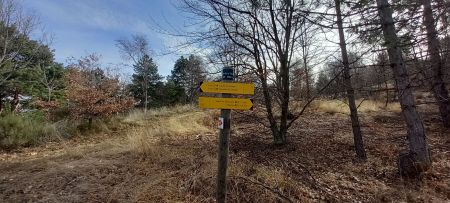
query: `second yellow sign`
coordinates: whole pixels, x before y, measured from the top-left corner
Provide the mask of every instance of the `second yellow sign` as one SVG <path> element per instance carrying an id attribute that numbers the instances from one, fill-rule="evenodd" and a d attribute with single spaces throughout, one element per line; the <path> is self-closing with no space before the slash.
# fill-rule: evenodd
<path id="1" fill-rule="evenodd" d="M 206 97 L 199 97 L 199 106 L 200 108 L 219 109 L 225 109 L 244 110 L 248 110 L 252 109 L 253 105 L 253 103 L 251 99 L 238 98 L 226 98 Z"/>

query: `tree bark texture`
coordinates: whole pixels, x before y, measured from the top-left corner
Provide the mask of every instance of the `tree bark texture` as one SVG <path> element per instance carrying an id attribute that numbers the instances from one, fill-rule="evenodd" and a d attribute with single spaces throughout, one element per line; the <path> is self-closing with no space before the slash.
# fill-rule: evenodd
<path id="1" fill-rule="evenodd" d="M 430 0 L 422 0 L 424 10 L 423 12 L 424 22 L 426 29 L 426 33 L 428 49 L 428 52 L 430 56 L 431 69 L 433 70 L 433 79 L 431 83 L 435 99 L 439 107 L 439 109 L 444 126 L 450 128 L 450 104 L 449 95 L 443 80 L 443 63 L 440 54 L 440 45 L 437 36 L 436 23 L 433 16 Z"/>
<path id="2" fill-rule="evenodd" d="M 425 129 L 421 117 L 416 108 L 416 104 L 410 80 L 402 54 L 401 48 L 399 42 L 396 32 L 392 15 L 392 9 L 387 0 L 377 0 L 378 12 L 382 26 L 382 29 L 384 38 L 388 52 L 391 68 L 392 68 L 397 90 L 398 96 L 404 119 L 407 125 L 407 136 L 409 144 L 409 149 L 408 156 L 399 156 L 399 170 L 401 174 L 405 174 L 405 171 L 414 176 L 419 175 L 424 171 L 428 170 L 431 165 L 431 160 L 426 139 Z M 403 164 L 407 158 L 411 164 Z"/>
<path id="3" fill-rule="evenodd" d="M 358 159 L 362 160 L 366 160 L 367 158 L 364 146 L 363 137 L 361 130 L 357 109 L 355 102 L 354 90 L 352 86 L 350 72 L 350 68 L 347 50 L 344 33 L 343 26 L 342 16 L 340 6 L 340 0 L 335 0 L 335 6 L 340 43 L 340 47 L 342 56 L 344 82 L 346 90 L 348 102 L 350 110 L 350 115 L 354 140 L 356 154 Z"/>
<path id="4" fill-rule="evenodd" d="M 19 90 L 16 89 L 14 92 L 14 94 L 13 98 L 10 103 L 11 105 L 11 112 L 14 113 L 18 111 L 18 106 L 20 102 L 19 94 Z"/>

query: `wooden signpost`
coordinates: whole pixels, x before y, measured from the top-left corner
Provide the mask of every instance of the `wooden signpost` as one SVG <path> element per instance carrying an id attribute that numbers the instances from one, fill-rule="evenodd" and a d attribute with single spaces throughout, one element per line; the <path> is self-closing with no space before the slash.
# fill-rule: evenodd
<path id="1" fill-rule="evenodd" d="M 218 203 L 222 203 L 226 202 L 226 193 L 227 189 L 226 184 L 226 177 L 228 161 L 228 155 L 230 134 L 231 118 L 231 109 L 238 110 L 251 110 L 253 107 L 253 102 L 251 99 L 241 98 L 232 98 L 232 94 L 254 95 L 254 84 L 240 83 L 233 83 L 234 77 L 234 70 L 230 67 L 224 67 L 222 71 L 222 82 L 203 82 L 200 87 L 201 91 L 205 93 L 222 93 L 222 97 L 199 97 L 199 108 L 221 109 L 220 126 L 219 140 L 218 163 L 217 188 L 216 195 L 216 200 Z"/>

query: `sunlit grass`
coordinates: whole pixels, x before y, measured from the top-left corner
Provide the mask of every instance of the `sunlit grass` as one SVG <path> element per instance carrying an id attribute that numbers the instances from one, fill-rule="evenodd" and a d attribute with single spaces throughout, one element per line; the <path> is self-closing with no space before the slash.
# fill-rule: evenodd
<path id="1" fill-rule="evenodd" d="M 358 112 L 365 113 L 383 111 L 400 112 L 400 104 L 396 102 L 385 104 L 384 102 L 371 100 L 357 100 L 356 104 L 358 107 Z M 343 101 L 337 100 L 317 100 L 312 103 L 312 109 L 322 112 L 331 113 L 336 113 L 349 114 L 349 107 L 347 103 Z"/>
<path id="2" fill-rule="evenodd" d="M 130 122 L 139 124 L 139 126 L 129 131 L 127 135 L 130 148 L 135 151 L 142 154 L 151 154 L 156 158 L 161 157 L 165 152 L 158 147 L 158 143 L 168 140 L 179 139 L 185 136 L 194 136 L 200 134 L 209 132 L 211 130 L 207 125 L 207 121 L 208 113 L 204 111 L 201 111 L 191 105 L 186 106 L 178 106 L 171 108 L 162 108 L 145 112 L 141 111 L 137 111 L 130 113 L 131 114 L 124 119 L 125 122 Z"/>

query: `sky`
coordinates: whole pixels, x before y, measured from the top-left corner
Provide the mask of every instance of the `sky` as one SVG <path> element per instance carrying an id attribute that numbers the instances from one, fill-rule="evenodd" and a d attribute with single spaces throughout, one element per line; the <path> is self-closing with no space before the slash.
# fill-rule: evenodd
<path id="1" fill-rule="evenodd" d="M 169 25 L 183 29 L 186 17 L 177 8 L 178 3 L 177 0 L 21 0 L 25 9 L 38 15 L 44 31 L 53 36 L 51 42 L 50 47 L 54 50 L 56 62 L 66 63 L 68 58 L 73 57 L 78 58 L 93 53 L 100 54 L 102 63 L 106 66 L 120 67 L 120 71 L 124 76 L 129 77 L 132 73 L 132 67 L 117 66 L 117 64 L 126 63 L 120 54 L 115 42 L 117 39 L 128 38 L 135 34 L 140 34 L 146 36 L 152 49 L 153 57 L 157 64 L 159 69 L 159 73 L 164 76 L 169 75 L 177 58 L 186 53 L 172 53 L 168 50 L 179 42 L 174 38 L 157 31 L 160 25 Z"/>

